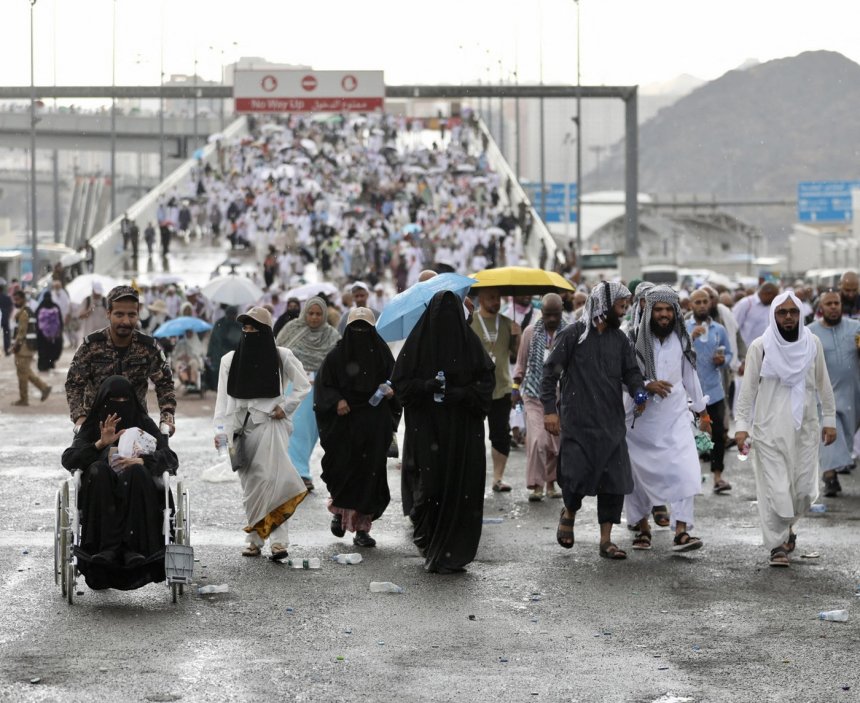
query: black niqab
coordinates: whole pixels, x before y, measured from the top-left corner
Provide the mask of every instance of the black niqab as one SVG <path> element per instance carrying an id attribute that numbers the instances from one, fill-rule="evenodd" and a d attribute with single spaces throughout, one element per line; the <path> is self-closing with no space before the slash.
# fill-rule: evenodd
<path id="1" fill-rule="evenodd" d="M 259 332 L 243 333 L 243 338 L 233 357 L 228 378 L 227 391 L 230 396 L 241 399 L 274 398 L 282 393 L 281 374 L 281 362 L 271 327 L 251 319 L 246 322 L 255 327 Z"/>
<path id="2" fill-rule="evenodd" d="M 425 379 L 433 378 L 441 369 L 445 374 L 446 382 L 459 386 L 467 385 L 472 381 L 478 368 L 493 369 L 492 361 L 483 349 L 483 345 L 471 343 L 475 334 L 466 323 L 462 304 L 457 296 L 449 291 L 441 291 L 432 298 L 427 309 L 409 335 L 397 360 L 398 371 L 402 376 Z"/>
<path id="3" fill-rule="evenodd" d="M 385 342 L 370 324 L 361 320 L 357 320 L 347 326 L 343 337 L 336 345 L 342 349 L 341 362 L 334 370 L 337 376 L 339 386 L 345 390 L 358 395 L 364 394 L 368 396 L 372 395 L 379 386 L 379 379 L 393 368 L 393 357 Z"/>
<path id="4" fill-rule="evenodd" d="M 92 406 L 92 410 L 83 424 L 82 432 L 100 434 L 99 423 L 104 422 L 107 417 L 112 414 L 117 414 L 120 419 L 116 426 L 117 430 L 139 427 L 150 433 L 151 428 L 144 427 L 147 421 L 151 421 L 127 378 L 117 375 L 109 377 L 103 381 L 97 393 Z"/>

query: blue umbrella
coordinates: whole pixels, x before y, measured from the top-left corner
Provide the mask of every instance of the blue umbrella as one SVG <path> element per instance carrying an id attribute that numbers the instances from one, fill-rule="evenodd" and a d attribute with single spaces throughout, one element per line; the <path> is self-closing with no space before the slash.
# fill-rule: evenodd
<path id="1" fill-rule="evenodd" d="M 422 232 L 421 226 L 416 223 L 410 223 L 405 225 L 402 230 L 404 234 L 417 234 Z"/>
<path id="2" fill-rule="evenodd" d="M 442 273 L 430 279 L 416 284 L 394 297 L 384 309 L 377 322 L 376 328 L 381 337 L 388 342 L 405 339 L 417 323 L 435 294 L 441 291 L 451 291 L 462 298 L 467 290 L 475 283 L 476 279 L 453 273 Z"/>
<path id="3" fill-rule="evenodd" d="M 186 331 L 191 330 L 198 333 L 208 331 L 212 329 L 212 325 L 205 321 L 198 318 L 187 316 L 183 316 L 164 322 L 158 327 L 153 334 L 154 337 L 159 338 L 182 336 Z"/>

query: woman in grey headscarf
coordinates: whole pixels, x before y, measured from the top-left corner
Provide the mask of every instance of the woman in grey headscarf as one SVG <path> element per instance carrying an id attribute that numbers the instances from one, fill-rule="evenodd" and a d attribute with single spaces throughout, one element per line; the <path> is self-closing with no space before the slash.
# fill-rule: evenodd
<path id="1" fill-rule="evenodd" d="M 312 384 L 315 376 L 328 353 L 337 343 L 341 336 L 326 320 L 327 305 L 321 297 L 314 297 L 307 301 L 298 318 L 287 323 L 277 335 L 277 345 L 290 349 L 301 363 Z M 313 409 L 313 394 L 309 394 L 297 409 L 294 420 L 294 429 L 289 446 L 290 459 L 302 478 L 309 491 L 314 489 L 309 465 L 310 457 L 319 438 L 318 428 Z"/>

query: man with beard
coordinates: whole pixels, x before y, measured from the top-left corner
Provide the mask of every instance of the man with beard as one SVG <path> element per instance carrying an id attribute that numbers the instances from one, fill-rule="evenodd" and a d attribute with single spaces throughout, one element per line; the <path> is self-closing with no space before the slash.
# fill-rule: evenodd
<path id="1" fill-rule="evenodd" d="M 633 398 L 644 392 L 642 377 L 629 342 L 619 328 L 629 304 L 630 292 L 622 284 L 604 281 L 593 288 L 582 319 L 560 332 L 544 365 L 540 396 L 544 411 L 544 427 L 549 434 L 560 437 L 558 476 L 563 493 L 564 506 L 561 511 L 556 537 L 559 544 L 567 550 L 574 545 L 574 522 L 585 495 L 597 496 L 598 521 L 600 525 L 600 556 L 611 559 L 626 559 L 626 553 L 611 541 L 612 526 L 619 523 L 625 495 L 634 489 L 625 437 L 626 430 L 622 391 L 622 383 Z M 561 382 L 560 399 L 557 388 L 560 378 Z"/>
<path id="2" fill-rule="evenodd" d="M 747 378 L 740 391 L 737 407 L 735 440 L 742 450 L 750 438 L 749 455 L 756 481 L 757 503 L 762 529 L 764 546 L 770 550 L 769 565 L 786 568 L 790 564 L 789 555 L 795 548 L 796 536 L 794 527 L 818 494 L 817 481 L 820 439 L 826 445 L 832 444 L 837 436 L 834 398 L 821 341 L 805 327 L 801 318 L 801 302 L 790 292 L 785 292 L 773 299 L 769 325 L 765 333 L 750 345 L 747 355 Z M 823 428 L 819 429 L 818 404 L 820 400 Z"/>
<path id="3" fill-rule="evenodd" d="M 551 293 L 544 296 L 541 302 L 542 316 L 524 330 L 514 373 L 514 383 L 518 385 L 523 401 L 527 426 L 526 437 L 527 465 L 527 488 L 532 490 L 528 501 L 537 502 L 543 500 L 545 488 L 548 498 L 558 498 L 562 495 L 555 488 L 559 445 L 557 437 L 549 434 L 543 425 L 543 407 L 540 400 L 540 392 L 544 363 L 553 349 L 554 342 L 558 339 L 558 333 L 567 326 L 562 319 L 562 300 L 558 294 Z"/>
<path id="4" fill-rule="evenodd" d="M 858 294 L 858 274 L 853 271 L 847 271 L 840 277 L 839 288 L 842 300 L 842 315 L 854 319 L 860 318 L 860 294 Z"/>
<path id="5" fill-rule="evenodd" d="M 860 321 L 842 317 L 842 298 L 838 290 L 829 290 L 821 295 L 819 303 L 822 314 L 821 319 L 810 326 L 809 331 L 821 340 L 828 372 L 836 402 L 836 421 L 837 437 L 834 443 L 820 447 L 819 457 L 824 485 L 824 496 L 835 497 L 842 491 L 836 472 L 849 473 L 855 464 L 852 456 L 853 440 L 860 418 L 857 411 L 860 406 L 860 358 L 857 353 L 860 342 Z"/>
<path id="6" fill-rule="evenodd" d="M 171 436 L 175 429 L 174 415 L 176 404 L 172 372 L 163 352 L 154 339 L 138 331 L 139 297 L 135 289 L 129 286 L 117 286 L 108 293 L 107 300 L 109 326 L 88 335 L 76 352 L 70 365 L 65 386 L 72 421 L 78 429 L 91 411 L 93 401 L 102 382 L 111 375 L 121 375 L 128 379 L 142 407 L 146 410 L 146 397 L 149 381 L 154 382 L 162 423 L 169 425 Z"/>
<path id="7" fill-rule="evenodd" d="M 711 318 L 710 313 L 711 300 L 707 291 L 700 289 L 693 292 L 690 297 L 694 316 L 686 322 L 686 329 L 692 340 L 696 355 L 698 375 L 703 392 L 708 395 L 709 401 L 706 410 L 712 421 L 712 433 L 714 445 L 710 452 L 710 459 L 714 493 L 721 493 L 731 489 L 731 485 L 723 479 L 725 444 L 725 397 L 721 374 L 722 369 L 728 366 L 732 358 L 729 340 L 725 327 Z"/>
<path id="8" fill-rule="evenodd" d="M 624 500 L 628 523 L 638 523 L 639 530 L 634 539 L 633 549 L 651 549 L 651 534 L 648 517 L 653 505 L 670 503 L 675 536 L 672 550 L 679 552 L 700 549 L 702 540 L 689 534 L 694 524 L 694 497 L 701 493 L 701 472 L 688 406 L 700 416 L 704 431 L 710 430 L 710 420 L 705 410 L 709 399 L 702 392 L 696 369 L 696 353 L 683 321 L 678 293 L 667 286 L 658 286 L 647 292 L 645 308 L 635 343 L 635 352 L 646 386 L 654 401 L 642 416 L 627 432 L 627 445 L 632 465 L 635 488 Z"/>

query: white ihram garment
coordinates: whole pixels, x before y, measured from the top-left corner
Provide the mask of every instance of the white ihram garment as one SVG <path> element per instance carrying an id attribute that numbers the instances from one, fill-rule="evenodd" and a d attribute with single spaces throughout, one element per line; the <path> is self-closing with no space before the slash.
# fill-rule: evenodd
<path id="1" fill-rule="evenodd" d="M 751 441 L 749 461 L 755 474 L 759 513 L 765 547 L 771 550 L 787 541 L 790 529 L 818 496 L 818 476 L 820 429 L 817 406 L 820 399 L 823 426 L 835 427 L 835 403 L 820 340 L 812 335 L 817 351 L 806 372 L 803 414 L 801 427 L 796 430 L 792 414 L 791 387 L 772 377 L 760 377 L 763 358 L 763 338 L 756 339 L 747 351 L 745 378 L 737 403 L 736 431 L 749 433 Z"/>
<path id="2" fill-rule="evenodd" d="M 662 342 L 654 338 L 656 379 L 646 379 L 646 383 L 657 379 L 672 384 L 672 391 L 665 399 L 650 399 L 644 413 L 633 422 L 633 404 L 625 399 L 628 412 L 627 442 L 634 482 L 634 493 L 624 499 L 628 522 L 634 523 L 649 515 L 652 506 L 685 501 L 701 493 L 701 471 L 692 426 L 691 408 L 696 412 L 704 411 L 710 397 L 703 395 L 697 373 L 683 354 L 679 336 L 674 332 Z M 692 525 L 692 500 L 684 504 L 684 516 L 676 515 L 673 508 L 673 517 Z"/>

